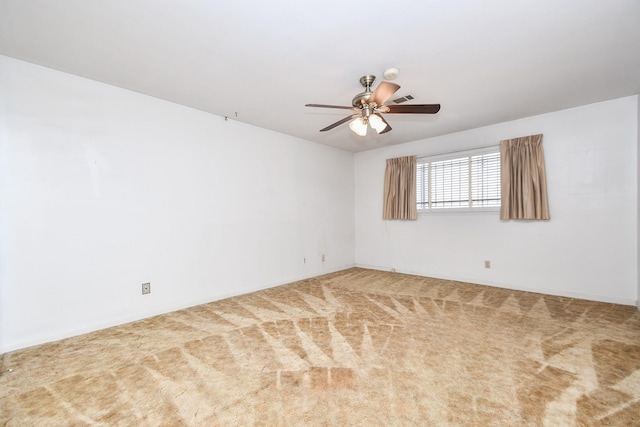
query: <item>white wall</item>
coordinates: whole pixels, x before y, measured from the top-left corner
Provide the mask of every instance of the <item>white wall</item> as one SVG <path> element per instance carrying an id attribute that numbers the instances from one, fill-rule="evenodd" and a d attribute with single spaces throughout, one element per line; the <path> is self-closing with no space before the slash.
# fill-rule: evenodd
<path id="1" fill-rule="evenodd" d="M 634 304 L 640 292 L 638 243 L 640 214 L 638 191 L 640 99 L 630 97 L 357 154 L 343 152 L 81 78 L 0 56 L 0 353 L 298 279 L 357 265 L 598 300 Z M 382 188 L 385 159 L 410 154 L 425 155 L 486 145 L 503 139 L 542 132 L 544 139 L 552 220 L 547 222 L 501 222 L 496 214 L 426 214 L 414 222 L 382 221 Z M 152 294 L 141 296 L 140 283 L 151 281 Z M 483 269 L 484 259 L 492 260 L 492 269 Z"/>
<path id="2" fill-rule="evenodd" d="M 77 334 L 216 299 L 341 269 L 354 265 L 353 154 L 315 144 L 67 74 L 0 56 L 0 352 Z M 152 294 L 142 297 L 140 284 L 151 281 Z"/>
<path id="3" fill-rule="evenodd" d="M 356 265 L 518 289 L 634 305 L 638 297 L 638 137 L 638 97 L 634 96 L 429 139 L 357 154 L 355 160 Z M 547 222 L 500 221 L 497 213 L 422 214 L 417 221 L 382 221 L 383 178 L 386 159 L 406 155 L 427 155 L 497 143 L 501 140 L 543 132 L 551 219 Z M 491 260 L 491 269 L 484 269 L 483 260 Z"/>

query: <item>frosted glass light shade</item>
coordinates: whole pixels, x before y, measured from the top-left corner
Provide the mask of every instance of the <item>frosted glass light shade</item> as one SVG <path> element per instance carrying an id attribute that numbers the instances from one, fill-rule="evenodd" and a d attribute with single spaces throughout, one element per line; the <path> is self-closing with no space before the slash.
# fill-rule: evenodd
<path id="1" fill-rule="evenodd" d="M 366 136 L 367 130 L 367 123 L 362 119 L 364 118 L 359 117 L 350 122 L 349 126 L 353 132 L 354 132 L 360 136 Z"/>
<path id="2" fill-rule="evenodd" d="M 369 123 L 371 127 L 375 129 L 377 133 L 381 133 L 383 130 L 387 128 L 387 124 L 378 116 L 374 114 L 369 117 Z"/>

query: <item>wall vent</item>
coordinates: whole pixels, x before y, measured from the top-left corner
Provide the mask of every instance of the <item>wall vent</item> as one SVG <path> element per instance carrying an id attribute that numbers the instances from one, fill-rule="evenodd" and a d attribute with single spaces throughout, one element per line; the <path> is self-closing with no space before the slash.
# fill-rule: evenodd
<path id="1" fill-rule="evenodd" d="M 393 103 L 398 104 L 406 102 L 414 99 L 414 96 L 410 95 L 406 95 L 399 98 L 392 100 Z"/>

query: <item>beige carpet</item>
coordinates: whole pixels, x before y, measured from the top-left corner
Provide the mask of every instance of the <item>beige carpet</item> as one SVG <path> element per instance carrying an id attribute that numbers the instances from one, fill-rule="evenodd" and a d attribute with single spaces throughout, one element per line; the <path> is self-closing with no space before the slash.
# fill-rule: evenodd
<path id="1" fill-rule="evenodd" d="M 19 426 L 84 425 L 161 426 L 357 426 L 503 426 L 640 425 L 640 314 L 632 307 L 535 294 L 434 279 L 354 268 L 349 270 L 212 303 L 65 340 L 2 355 L 0 385 L 0 425 Z"/>

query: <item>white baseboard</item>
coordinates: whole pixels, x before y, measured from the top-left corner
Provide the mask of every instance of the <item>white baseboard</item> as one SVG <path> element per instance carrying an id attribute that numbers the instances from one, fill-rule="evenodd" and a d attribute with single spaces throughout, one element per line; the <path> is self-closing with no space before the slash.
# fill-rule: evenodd
<path id="1" fill-rule="evenodd" d="M 640 310 L 640 303 L 637 301 L 600 295 L 596 295 L 580 293 L 569 291 L 543 288 L 525 287 L 515 286 L 508 284 L 486 281 L 480 281 L 476 279 L 470 278 L 450 276 L 444 276 L 425 274 L 421 272 L 409 271 L 404 271 L 385 267 L 362 264 L 356 264 L 357 267 L 381 271 L 394 271 L 398 273 L 414 275 L 425 277 L 432 277 L 437 279 L 450 280 L 496 287 L 506 289 L 522 291 L 555 296 L 567 297 L 586 300 L 609 303 L 624 305 L 636 306 Z"/>

